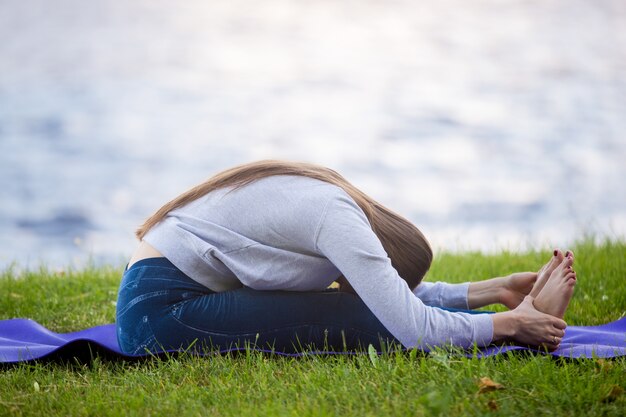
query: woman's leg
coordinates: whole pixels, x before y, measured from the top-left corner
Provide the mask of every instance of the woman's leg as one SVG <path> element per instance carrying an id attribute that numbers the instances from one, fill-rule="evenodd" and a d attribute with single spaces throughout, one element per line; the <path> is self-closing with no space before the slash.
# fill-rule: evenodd
<path id="1" fill-rule="evenodd" d="M 235 290 L 198 297 L 176 305 L 154 328 L 155 338 L 167 348 L 176 348 L 187 346 L 197 339 L 200 344 L 215 348 L 225 349 L 250 345 L 258 348 L 289 352 L 308 350 L 351 350 L 367 347 L 370 343 L 380 350 L 382 339 L 386 342 L 396 341 L 357 296 L 332 291 L 312 292 L 255 291 L 249 288 Z"/>
<path id="2" fill-rule="evenodd" d="M 247 288 L 218 293 L 211 291 L 187 277 L 164 258 L 157 258 L 137 262 L 125 274 L 120 287 L 117 310 L 118 340 L 123 351 L 132 354 L 139 354 L 152 351 L 185 349 L 193 345 L 197 348 L 214 350 L 249 346 L 286 352 L 309 350 L 351 350 L 366 347 L 371 344 L 377 349 L 383 349 L 383 343 L 397 342 L 359 298 L 353 295 L 334 291 L 308 292 L 258 291 Z"/>

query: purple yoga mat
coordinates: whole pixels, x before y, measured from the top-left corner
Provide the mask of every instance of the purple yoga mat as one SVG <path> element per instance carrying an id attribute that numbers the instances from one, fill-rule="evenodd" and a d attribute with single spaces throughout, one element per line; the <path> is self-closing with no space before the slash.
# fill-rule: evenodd
<path id="1" fill-rule="evenodd" d="M 48 359 L 46 360 L 81 358 L 90 359 L 94 354 L 116 359 L 129 359 L 141 357 L 146 355 L 133 356 L 122 353 L 117 342 L 114 324 L 108 324 L 70 333 L 54 333 L 34 321 L 27 319 L 0 320 L 0 363 L 13 363 Z M 598 326 L 572 326 L 568 327 L 559 349 L 549 354 L 557 357 L 580 358 L 604 358 L 620 356 L 626 356 L 626 317 L 617 321 Z M 491 346 L 478 350 L 478 356 L 486 357 L 514 350 L 533 350 L 526 347 L 516 346 Z M 314 354 L 347 354 L 355 352 L 318 352 L 289 353 L 272 352 L 279 355 L 290 356 L 300 356 Z M 238 350 L 238 348 L 221 351 L 221 353 Z M 258 349 L 265 352 L 271 351 Z"/>

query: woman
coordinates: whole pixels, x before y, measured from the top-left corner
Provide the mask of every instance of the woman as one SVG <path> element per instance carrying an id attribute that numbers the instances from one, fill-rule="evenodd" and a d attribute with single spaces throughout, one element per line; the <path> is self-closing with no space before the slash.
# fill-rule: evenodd
<path id="1" fill-rule="evenodd" d="M 572 254 L 558 251 L 538 274 L 523 273 L 470 284 L 421 283 L 432 261 L 432 250 L 421 232 L 407 220 L 374 201 L 334 171 L 316 165 L 263 160 L 224 171 L 167 203 L 145 222 L 136 233 L 141 242 L 130 261 L 120 286 L 116 320 L 120 347 L 125 353 L 134 354 L 172 349 L 224 349 L 248 345 L 288 352 L 304 349 L 354 349 L 372 344 L 379 349 L 382 342 L 399 342 L 405 347 L 424 348 L 449 344 L 465 348 L 509 341 L 557 349 L 566 325 L 562 318 L 571 296 L 575 277 Z M 501 302 L 514 310 L 493 314 L 474 314 L 446 309 L 470 309 Z M 339 291 L 326 289 L 334 280 L 340 284 Z"/>

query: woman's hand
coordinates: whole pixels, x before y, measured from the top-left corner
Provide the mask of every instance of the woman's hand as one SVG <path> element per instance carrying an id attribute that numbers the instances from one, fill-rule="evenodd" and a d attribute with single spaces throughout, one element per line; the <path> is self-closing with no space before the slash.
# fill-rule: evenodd
<path id="1" fill-rule="evenodd" d="M 518 273 L 514 273 L 502 279 L 499 294 L 499 302 L 511 310 L 517 308 L 531 291 L 535 282 L 536 282 L 538 274 L 534 272 L 522 272 Z"/>
<path id="2" fill-rule="evenodd" d="M 494 332 L 493 341 L 497 342 L 512 341 L 519 344 L 540 347 L 542 346 L 552 351 L 557 349 L 565 332 L 566 323 L 562 320 L 547 314 L 542 313 L 535 309 L 533 305 L 533 297 L 527 296 L 523 300 L 514 310 L 493 315 Z"/>

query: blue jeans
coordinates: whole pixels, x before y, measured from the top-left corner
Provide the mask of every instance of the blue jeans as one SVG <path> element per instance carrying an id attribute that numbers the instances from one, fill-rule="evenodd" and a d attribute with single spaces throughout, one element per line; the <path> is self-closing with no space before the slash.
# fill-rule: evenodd
<path id="1" fill-rule="evenodd" d="M 274 350 L 287 353 L 310 350 L 344 351 L 365 348 L 371 343 L 378 351 L 392 343 L 400 344 L 386 329 L 363 302 L 356 295 L 330 290 L 315 292 L 259 291 L 245 287 L 225 292 L 215 292 L 189 278 L 165 258 L 151 258 L 136 262 L 124 274 L 119 290 L 116 315 L 117 335 L 121 351 L 133 355 L 172 350 L 212 351 L 248 347 Z"/>

